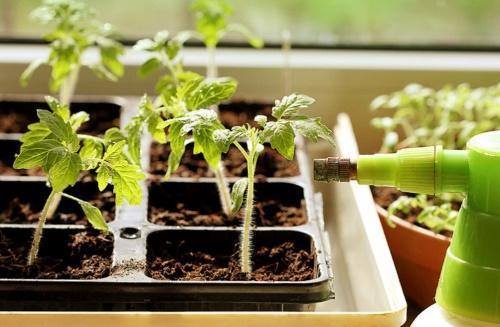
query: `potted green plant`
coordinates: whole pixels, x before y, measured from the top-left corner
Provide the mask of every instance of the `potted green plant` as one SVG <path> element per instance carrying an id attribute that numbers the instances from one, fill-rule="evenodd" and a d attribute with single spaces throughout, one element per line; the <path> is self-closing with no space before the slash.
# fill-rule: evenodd
<path id="1" fill-rule="evenodd" d="M 393 110 L 390 116 L 374 118 L 371 123 L 376 127 L 383 130 L 384 136 L 381 152 L 393 151 L 405 147 L 440 145 L 447 149 L 463 149 L 469 138 L 482 132 L 498 129 L 500 125 L 500 117 L 498 108 L 500 89 L 497 85 L 483 88 L 472 88 L 465 83 L 455 87 L 449 86 L 436 90 L 416 84 L 410 84 L 403 90 L 387 95 L 378 96 L 371 104 L 372 111 Z M 463 196 L 447 194 L 432 197 L 424 195 L 404 194 L 394 189 L 377 187 L 372 190 L 379 214 L 385 220 L 384 228 L 406 296 L 423 308 L 432 304 L 444 256 L 454 229 L 454 225 Z"/>

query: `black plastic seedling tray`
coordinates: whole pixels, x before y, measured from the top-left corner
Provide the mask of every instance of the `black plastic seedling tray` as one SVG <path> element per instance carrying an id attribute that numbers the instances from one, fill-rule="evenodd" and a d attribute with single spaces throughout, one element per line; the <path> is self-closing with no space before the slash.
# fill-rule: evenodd
<path id="1" fill-rule="evenodd" d="M 304 210 L 306 218 L 302 225 L 287 227 L 266 227 L 256 226 L 254 230 L 254 248 L 291 241 L 296 248 L 314 254 L 314 277 L 305 281 L 239 281 L 167 280 L 150 277 L 151 257 L 164 255 L 175 256 L 180 246 L 187 251 L 201 250 L 229 257 L 237 247 L 241 228 L 236 224 L 232 226 L 172 226 L 150 223 L 149 211 L 152 204 L 169 208 L 179 202 L 196 203 L 207 199 L 216 206 L 209 210 L 217 210 L 217 196 L 214 180 L 210 178 L 186 178 L 174 177 L 168 182 L 163 182 L 154 177 L 143 182 L 143 201 L 140 206 L 132 207 L 126 205 L 116 210 L 110 224 L 110 234 L 101 238 L 103 243 L 96 244 L 102 256 L 110 262 L 109 269 L 103 269 L 101 279 L 44 279 L 0 278 L 0 310 L 159 310 L 163 311 L 248 310 L 311 310 L 315 303 L 332 298 L 329 252 L 323 242 L 322 222 L 317 214 L 309 172 L 308 160 L 299 139 L 296 157 L 301 175 L 284 178 L 270 178 L 256 185 L 256 200 L 275 198 Z M 48 192 L 44 177 L 34 176 L 0 176 L 0 211 L 15 195 L 32 199 L 34 207 L 41 206 Z M 48 223 L 45 229 L 40 252 L 41 256 L 65 256 L 64 247 L 71 235 L 83 232 L 92 233 L 85 225 L 52 224 Z M 96 116 L 109 117 L 99 111 L 118 111 L 122 127 L 135 112 L 138 99 L 121 99 L 109 98 L 88 100 L 81 98 L 79 102 L 88 102 L 103 109 L 96 109 Z M 16 240 L 29 244 L 34 228 L 34 224 L 0 224 L 0 232 Z M 0 103 L 0 116 L 5 104 L 28 111 L 37 108 L 39 103 L 30 98 L 29 106 L 11 104 L 23 101 L 16 98 L 4 98 Z M 89 181 L 78 184 L 67 191 L 84 197 L 92 195 L 90 189 L 95 186 L 90 176 Z M 15 152 L 17 139 L 21 134 L 0 134 L 0 146 L 6 142 L 9 153 Z M 143 167 L 149 167 L 150 138 L 145 136 L 143 140 Z M 66 207 L 61 203 L 61 210 L 79 210 Z M 80 110 L 89 110 L 83 103 Z M 237 178 L 230 178 L 231 183 Z"/>

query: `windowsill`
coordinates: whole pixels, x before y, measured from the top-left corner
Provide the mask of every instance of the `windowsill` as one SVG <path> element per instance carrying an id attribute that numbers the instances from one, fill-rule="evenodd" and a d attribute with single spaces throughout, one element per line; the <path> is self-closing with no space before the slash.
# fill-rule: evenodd
<path id="1" fill-rule="evenodd" d="M 326 69 L 379 70 L 416 70 L 439 71 L 500 71 L 500 55 L 496 53 L 468 52 L 391 51 L 369 50 L 364 51 L 356 50 L 308 50 L 298 49 L 291 52 L 288 60 L 291 68 Z M 273 49 L 238 49 L 220 48 L 217 53 L 216 61 L 220 67 L 235 67 L 282 68 L 285 59 L 281 50 Z M 46 46 L 40 45 L 0 45 L 0 64 L 26 64 L 37 58 L 43 58 L 47 56 L 48 50 Z M 185 65 L 193 67 L 203 67 L 206 62 L 206 54 L 203 48 L 186 48 L 183 53 Z M 134 51 L 128 47 L 122 61 L 128 66 L 137 66 L 145 60 L 147 54 Z M 91 50 L 83 59 L 89 62 L 97 60 L 97 51 Z"/>

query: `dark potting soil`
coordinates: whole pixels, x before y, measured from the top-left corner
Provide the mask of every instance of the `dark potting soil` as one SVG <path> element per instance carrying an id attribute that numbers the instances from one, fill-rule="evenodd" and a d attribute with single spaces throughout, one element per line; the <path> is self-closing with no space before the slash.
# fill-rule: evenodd
<path id="1" fill-rule="evenodd" d="M 264 281 L 303 281 L 313 279 L 314 275 L 315 256 L 306 250 L 297 248 L 293 242 L 284 242 L 277 245 L 269 246 L 264 245 L 255 247 L 252 257 L 253 265 L 253 270 L 249 278 L 241 273 L 237 248 L 232 255 L 215 254 L 208 251 L 191 248 L 189 240 L 183 240 L 177 244 L 171 244 L 164 247 L 155 247 L 154 251 L 148 252 L 147 267 L 146 274 L 154 279 L 169 280 L 202 281 L 239 281 L 243 280 Z"/>
<path id="2" fill-rule="evenodd" d="M 36 264 L 32 266 L 27 266 L 26 262 L 33 230 L 5 230 L 0 230 L 0 278 L 25 278 L 48 279 L 96 279 L 105 277 L 109 275 L 112 260 L 113 240 L 112 235 L 104 235 L 94 231 L 71 232 L 66 230 L 45 230 L 42 238 L 40 251 Z"/>
<path id="3" fill-rule="evenodd" d="M 372 187 L 371 189 L 376 203 L 380 205 L 383 208 L 387 210 L 391 203 L 398 199 L 401 195 L 416 196 L 411 193 L 405 193 L 400 191 L 395 188 L 389 187 Z M 396 211 L 394 214 L 398 217 L 423 228 L 428 229 L 428 227 L 417 222 L 418 215 L 422 212 L 422 208 L 411 208 L 408 214 L 401 211 Z M 454 201 L 452 203 L 452 208 L 458 211 L 462 203 Z M 445 236 L 450 237 L 454 234 L 448 230 L 444 230 L 439 233 Z M 438 204 L 434 198 L 431 198 L 430 200 L 432 204 Z"/>
<path id="4" fill-rule="evenodd" d="M 30 224 L 38 222 L 41 210 L 41 208 L 33 208 L 33 202 L 14 197 L 0 212 L 0 224 Z M 66 224 L 89 225 L 89 224 L 83 212 L 78 205 L 73 204 L 65 206 L 63 202 L 73 201 L 63 198 L 60 206 L 52 218 L 47 218 L 47 224 Z M 101 210 L 104 218 L 108 223 L 114 219 L 115 211 L 115 197 L 111 191 L 98 192 L 89 202 Z"/>
<path id="5" fill-rule="evenodd" d="M 267 103 L 249 102 L 241 100 L 237 100 L 226 103 L 224 103 L 219 106 L 220 120 L 226 127 L 230 127 L 243 125 L 248 123 L 253 126 L 256 126 L 254 119 L 256 115 L 264 115 L 271 118 L 272 108 L 272 104 Z"/>
<path id="6" fill-rule="evenodd" d="M 161 225 L 178 226 L 238 226 L 242 224 L 243 214 L 243 209 L 238 216 L 231 218 L 227 216 L 222 212 L 211 209 L 209 203 L 205 206 L 201 203 L 202 209 L 192 209 L 188 207 L 183 203 L 177 203 L 174 211 L 159 207 L 151 206 L 149 214 L 149 221 L 155 224 Z M 307 220 L 304 207 L 285 206 L 276 200 L 265 200 L 263 201 L 256 201 L 254 205 L 254 224 L 258 226 L 296 226 L 305 224 Z"/>
<path id="7" fill-rule="evenodd" d="M 25 133 L 28 129 L 28 125 L 38 121 L 36 113 L 36 109 L 41 109 L 50 110 L 45 102 L 21 101 L 0 101 L 0 133 Z M 80 133 L 95 135 L 101 135 L 108 129 L 112 127 L 119 127 L 120 123 L 120 113 L 118 105 L 111 103 L 86 103 L 80 102 L 71 104 L 71 109 L 72 113 L 80 111 L 87 111 L 90 116 L 90 121 L 84 123 L 78 131 Z"/>
<path id="8" fill-rule="evenodd" d="M 275 150 L 266 145 L 259 158 L 256 170 L 256 178 L 261 179 L 268 177 L 287 177 L 296 176 L 300 174 L 296 160 L 290 161 L 284 158 Z M 214 177 L 213 172 L 209 170 L 208 166 L 202 155 L 193 155 L 193 146 L 188 146 L 181 161 L 181 164 L 173 176 L 194 178 L 205 177 Z M 247 169 L 246 162 L 244 158 L 237 148 L 231 147 L 227 154 L 223 155 L 226 176 L 231 177 L 242 177 L 247 175 Z M 151 174 L 163 176 L 166 172 L 167 168 L 167 161 L 170 150 L 170 146 L 166 144 L 153 143 L 151 147 L 151 151 L 150 155 L 151 161 L 149 170 Z"/>

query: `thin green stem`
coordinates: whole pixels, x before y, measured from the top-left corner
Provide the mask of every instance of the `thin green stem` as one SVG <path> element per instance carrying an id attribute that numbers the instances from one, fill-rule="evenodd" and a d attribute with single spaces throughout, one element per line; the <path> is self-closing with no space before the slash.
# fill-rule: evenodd
<path id="1" fill-rule="evenodd" d="M 256 165 L 259 153 L 257 152 L 258 140 L 258 134 L 254 131 L 250 131 L 249 140 L 249 152 L 247 158 L 247 172 L 248 183 L 246 195 L 245 212 L 243 223 L 243 227 L 240 245 L 240 264 L 242 273 L 248 274 L 252 271 L 251 262 L 252 232 L 252 228 L 254 199 L 254 178 Z"/>
<path id="2" fill-rule="evenodd" d="M 221 205 L 224 213 L 229 217 L 233 217 L 232 208 L 231 197 L 229 189 L 228 184 L 225 178 L 224 166 L 221 161 L 216 169 L 214 171 L 216 178 L 216 182 L 219 194 Z"/>
<path id="3" fill-rule="evenodd" d="M 49 208 L 53 206 L 54 201 L 59 197 L 61 193 L 52 190 L 48 198 L 47 199 L 40 216 L 39 221 L 34 234 L 32 244 L 29 252 L 28 259 L 28 264 L 29 266 L 33 265 L 36 261 L 39 249 L 39 247 L 43 230 L 48 214 Z"/>
<path id="4" fill-rule="evenodd" d="M 236 142 L 233 143 L 238 149 L 247 161 L 249 159 L 249 155 L 247 151 L 242 147 L 240 143 L 236 141 Z"/>
<path id="5" fill-rule="evenodd" d="M 79 203 L 86 202 L 82 200 L 69 194 L 65 193 L 61 193 L 62 197 L 64 197 L 70 199 Z"/>
<path id="6" fill-rule="evenodd" d="M 59 93 L 59 100 L 61 105 L 70 105 L 72 97 L 73 97 L 77 82 L 80 68 L 80 65 L 77 65 L 70 73 L 64 82 L 61 86 Z"/>

